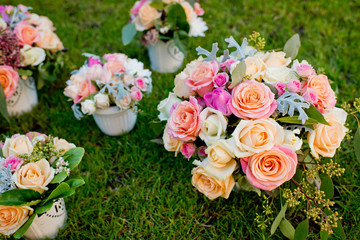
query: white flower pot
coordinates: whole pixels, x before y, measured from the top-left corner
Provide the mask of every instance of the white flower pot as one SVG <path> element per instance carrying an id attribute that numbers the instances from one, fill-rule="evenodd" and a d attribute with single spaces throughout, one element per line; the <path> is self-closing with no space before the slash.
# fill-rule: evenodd
<path id="1" fill-rule="evenodd" d="M 18 84 L 15 93 L 10 98 L 6 99 L 6 103 L 9 116 L 21 115 L 23 113 L 30 112 L 33 108 L 35 106 L 38 104 L 38 99 L 36 87 L 34 78 L 30 77 L 28 79 L 24 80 L 20 79 L 18 80 Z"/>
<path id="2" fill-rule="evenodd" d="M 110 136 L 117 136 L 131 131 L 134 127 L 136 122 L 137 116 L 137 110 L 135 107 L 134 109 L 120 110 L 117 106 L 113 106 L 105 109 L 97 109 L 93 116 L 95 121 L 102 132 Z"/>
<path id="3" fill-rule="evenodd" d="M 165 42 L 161 41 L 163 40 L 159 40 L 153 45 L 148 45 L 148 52 L 150 59 L 151 64 L 151 68 L 156 71 L 162 73 L 172 73 L 177 71 L 181 67 L 184 60 L 184 55 L 175 44 L 173 40 Z"/>
<path id="4" fill-rule="evenodd" d="M 50 210 L 46 212 L 40 216 L 36 216 L 33 222 L 27 231 L 24 235 L 25 238 L 30 240 L 50 238 L 55 238 L 59 230 L 64 227 L 67 216 L 65 205 L 65 202 L 63 198 L 54 201 L 53 205 Z"/>

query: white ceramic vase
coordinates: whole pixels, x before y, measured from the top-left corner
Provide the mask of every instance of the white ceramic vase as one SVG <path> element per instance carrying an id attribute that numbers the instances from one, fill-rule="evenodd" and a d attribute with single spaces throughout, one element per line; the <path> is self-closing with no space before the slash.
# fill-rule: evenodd
<path id="1" fill-rule="evenodd" d="M 165 42 L 159 39 L 154 45 L 149 45 L 148 50 L 149 58 L 150 56 L 151 67 L 154 71 L 162 73 L 172 73 L 177 71 L 181 67 L 184 60 L 184 55 L 175 44 L 173 40 Z"/>
<path id="2" fill-rule="evenodd" d="M 93 116 L 95 121 L 102 132 L 110 136 L 117 136 L 131 131 L 134 127 L 136 122 L 137 116 L 137 110 L 135 107 L 134 109 L 120 110 L 117 106 L 113 106 L 105 109 L 97 109 Z"/>
<path id="3" fill-rule="evenodd" d="M 38 101 L 37 91 L 36 89 L 35 82 L 34 78 L 30 77 L 29 78 L 25 80 L 19 79 L 18 82 L 15 93 L 10 98 L 6 99 L 6 103 L 9 116 L 21 115 L 23 113 L 30 112 L 33 108 L 33 107 L 37 105 Z"/>
<path id="4" fill-rule="evenodd" d="M 33 222 L 27 231 L 24 235 L 24 238 L 31 240 L 43 239 L 48 238 L 55 238 L 59 230 L 64 227 L 67 216 L 65 205 L 65 202 L 63 198 L 54 201 L 53 205 L 50 210 L 46 212 L 40 216 L 36 216 Z"/>

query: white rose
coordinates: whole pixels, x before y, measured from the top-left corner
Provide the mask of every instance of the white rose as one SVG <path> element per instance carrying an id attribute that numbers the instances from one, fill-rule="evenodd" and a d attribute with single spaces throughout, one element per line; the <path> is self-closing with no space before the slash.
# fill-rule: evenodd
<path id="1" fill-rule="evenodd" d="M 217 141 L 225 137 L 226 130 L 227 126 L 227 120 L 221 112 L 212 108 L 205 108 L 200 114 L 201 129 L 199 135 L 199 136 L 208 146 Z"/>
<path id="2" fill-rule="evenodd" d="M 5 21 L 1 18 L 0 19 L 0 28 L 5 29 L 7 28 L 7 25 Z"/>
<path id="3" fill-rule="evenodd" d="M 10 156 L 17 156 L 23 154 L 29 154 L 33 152 L 33 146 L 31 142 L 27 136 L 23 135 L 19 135 L 13 138 L 7 138 L 2 149 L 3 154 L 5 158 L 9 157 Z"/>
<path id="4" fill-rule="evenodd" d="M 94 113 L 96 110 L 95 102 L 93 100 L 87 99 L 85 101 L 81 102 L 81 111 L 85 114 L 90 114 L 90 115 Z"/>
<path id="5" fill-rule="evenodd" d="M 171 137 L 168 133 L 168 129 L 167 124 L 164 131 L 163 138 L 164 146 L 167 151 L 175 152 L 175 156 L 177 156 L 178 153 L 181 152 L 182 148 L 184 142 Z"/>
<path id="6" fill-rule="evenodd" d="M 33 25 L 37 25 L 36 26 L 40 24 L 40 18 L 38 14 L 32 13 L 28 19 L 27 20 L 28 23 Z"/>
<path id="7" fill-rule="evenodd" d="M 77 96 L 79 91 L 79 87 L 75 84 L 71 84 L 66 87 L 65 87 L 64 91 L 64 95 L 68 97 L 73 99 Z"/>
<path id="8" fill-rule="evenodd" d="M 174 93 L 170 92 L 167 98 L 163 100 L 158 104 L 157 109 L 160 113 L 158 116 L 158 117 L 161 121 L 168 120 L 170 116 L 170 112 L 173 105 L 177 103 L 180 103 L 181 101 Z"/>
<path id="9" fill-rule="evenodd" d="M 53 143 L 55 147 L 55 148 L 57 151 L 64 150 L 64 153 L 70 150 L 71 149 L 76 147 L 76 145 L 72 143 L 67 142 L 65 139 L 61 139 L 61 138 L 56 137 L 53 139 Z"/>
<path id="10" fill-rule="evenodd" d="M 293 80 L 298 79 L 295 73 L 296 72 L 289 68 L 284 66 L 279 66 L 281 67 L 275 67 L 267 68 L 264 73 L 263 78 L 263 80 L 267 83 L 271 84 L 275 84 L 279 82 L 287 83 L 291 80 Z"/>
<path id="11" fill-rule="evenodd" d="M 46 56 L 44 49 L 37 47 L 32 47 L 28 45 L 26 45 L 20 50 L 21 54 L 24 58 L 22 62 L 25 66 L 32 65 L 32 66 L 36 66 L 43 62 L 45 60 Z"/>
<path id="12" fill-rule="evenodd" d="M 201 64 L 203 59 L 202 57 L 197 58 L 199 59 L 194 60 L 186 65 L 185 69 L 183 71 L 176 75 L 174 82 L 175 82 L 175 86 L 173 90 L 174 93 L 179 97 L 189 98 L 191 96 L 195 95 L 195 93 L 191 92 L 191 88 L 185 83 L 197 66 Z"/>
<path id="13" fill-rule="evenodd" d="M 107 95 L 103 93 L 99 93 L 94 96 L 94 100 L 95 102 L 97 107 L 102 109 L 107 108 L 109 107 L 110 103 L 109 104 L 109 99 L 108 95 Z"/>
<path id="14" fill-rule="evenodd" d="M 284 142 L 280 145 L 282 146 L 290 149 L 295 152 L 301 149 L 303 141 L 298 136 L 297 138 L 296 134 L 300 134 L 300 130 L 298 129 L 297 129 L 293 131 L 289 130 L 284 130 L 284 134 L 285 134 L 284 138 Z"/>

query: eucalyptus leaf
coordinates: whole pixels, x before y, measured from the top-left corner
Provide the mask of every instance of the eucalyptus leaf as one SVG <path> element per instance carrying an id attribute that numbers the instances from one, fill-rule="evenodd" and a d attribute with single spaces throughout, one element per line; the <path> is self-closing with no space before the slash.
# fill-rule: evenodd
<path id="1" fill-rule="evenodd" d="M 358 161 L 359 163 L 360 161 L 360 128 L 359 126 L 355 134 L 354 139 L 354 144 L 355 154 Z"/>
<path id="2" fill-rule="evenodd" d="M 68 168 L 69 167 L 72 170 L 80 163 L 83 157 L 85 152 L 84 148 L 76 147 L 77 148 L 73 148 L 66 152 L 63 156 L 68 158 L 66 160 L 69 164 Z"/>
<path id="3" fill-rule="evenodd" d="M 325 125 L 329 125 L 329 124 L 325 119 L 323 115 L 317 108 L 312 105 L 309 105 L 311 106 L 307 109 L 304 109 L 304 110 L 309 118 L 310 118 L 314 119 L 320 123 L 324 124 Z"/>
<path id="4" fill-rule="evenodd" d="M 246 73 L 246 65 L 244 61 L 241 61 L 240 63 L 236 65 L 236 66 L 232 72 L 231 74 L 232 82 L 229 88 L 233 88 L 241 82 L 244 77 Z"/>
<path id="5" fill-rule="evenodd" d="M 285 218 L 283 218 L 279 225 L 279 228 L 281 232 L 282 232 L 284 236 L 291 240 L 295 239 L 294 238 L 295 232 L 295 230 L 291 223 Z"/>
<path id="6" fill-rule="evenodd" d="M 309 230 L 309 223 L 308 219 L 306 219 L 300 223 L 297 227 L 295 231 L 294 240 L 306 240 Z"/>
<path id="7" fill-rule="evenodd" d="M 130 23 L 126 25 L 122 28 L 122 41 L 124 45 L 128 45 L 133 39 L 136 34 L 136 30 L 135 23 Z"/>
<path id="8" fill-rule="evenodd" d="M 2 86 L 0 83 L 0 114 L 5 118 L 7 122 L 10 122 L 9 117 L 7 110 L 6 99 L 4 91 Z"/>
<path id="9" fill-rule="evenodd" d="M 329 199 L 333 197 L 334 193 L 334 186 L 332 180 L 329 175 L 325 174 L 320 174 L 321 183 L 320 188 L 321 191 L 324 191 L 325 195 L 325 197 Z"/>
<path id="10" fill-rule="evenodd" d="M 63 171 L 55 175 L 51 182 L 50 182 L 51 184 L 58 183 L 59 183 L 65 180 L 67 176 L 67 172 L 65 171 Z"/>
<path id="11" fill-rule="evenodd" d="M 248 191 L 252 191 L 256 192 L 260 197 L 261 195 L 261 191 L 260 189 L 253 186 L 248 180 L 246 176 L 240 176 L 237 182 L 237 188 L 238 186 L 240 190 Z"/>
<path id="12" fill-rule="evenodd" d="M 285 215 L 287 208 L 287 204 L 288 206 L 287 201 L 282 207 L 279 213 L 276 217 L 271 227 L 271 235 L 273 235 L 278 227 L 280 223 L 285 216 Z"/>
<path id="13" fill-rule="evenodd" d="M 291 59 L 295 59 L 298 53 L 299 49 L 301 45 L 300 38 L 299 34 L 295 34 L 287 41 L 284 47 L 284 52 L 286 53 L 286 57 L 291 57 Z"/>
<path id="14" fill-rule="evenodd" d="M 30 217 L 26 222 L 26 223 L 21 226 L 14 234 L 13 236 L 15 239 L 19 239 L 20 238 L 24 235 L 31 225 L 37 214 L 35 213 L 33 213 Z"/>

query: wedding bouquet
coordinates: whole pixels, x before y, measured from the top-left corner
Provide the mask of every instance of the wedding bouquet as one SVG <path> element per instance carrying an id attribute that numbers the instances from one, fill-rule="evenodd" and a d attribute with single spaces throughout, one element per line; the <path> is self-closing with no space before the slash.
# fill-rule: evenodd
<path id="1" fill-rule="evenodd" d="M 200 6 L 199 2 L 195 2 L 193 6 L 189 1 L 183 0 L 140 0 L 142 1 L 137 1 L 131 10 L 131 22 L 125 26 L 122 31 L 122 40 L 125 45 L 129 44 L 135 36 L 137 31 L 143 33 L 142 38 L 142 42 L 145 46 L 154 45 L 159 40 L 167 41 L 173 39 L 177 47 L 185 54 L 186 52 L 184 45 L 181 41 L 188 37 L 205 36 L 204 32 L 208 29 L 206 24 L 200 16 L 204 15 L 204 11 Z"/>
<path id="2" fill-rule="evenodd" d="M 64 91 L 64 95 L 70 98 L 73 103 L 72 108 L 77 119 L 81 119 L 84 114 L 94 114 L 97 109 L 105 109 L 115 105 L 121 110 L 126 110 L 135 107 L 138 102 L 143 98 L 143 92 L 151 93 L 152 87 L 151 72 L 144 68 L 143 63 L 135 59 L 128 58 L 125 54 L 118 53 L 112 54 L 105 54 L 102 59 L 100 57 L 90 54 L 84 54 L 88 59 L 80 69 L 72 72 L 72 76 L 67 82 L 67 86 Z"/>
<path id="3" fill-rule="evenodd" d="M 54 32 L 55 28 L 49 18 L 45 16 L 41 16 L 30 12 L 31 8 L 20 4 L 16 7 L 8 5 L 0 5 L 0 49 L 1 53 L 0 58 L 0 97 L 1 113 L 7 120 L 8 116 L 6 109 L 6 100 L 16 94 L 17 88 L 21 81 L 29 81 L 31 77 L 38 80 L 37 87 L 40 88 L 44 85 L 44 80 L 55 81 L 55 76 L 54 72 L 62 65 L 62 61 L 57 52 L 63 50 L 64 48 L 62 43 Z"/>
<path id="4" fill-rule="evenodd" d="M 74 194 L 76 188 L 84 184 L 83 178 L 72 176 L 72 171 L 80 162 L 84 154 L 84 149 L 76 147 L 75 145 L 57 137 L 49 136 L 35 132 L 30 132 L 25 135 L 16 134 L 10 137 L 5 139 L 5 142 L 0 142 L 0 224 L 0 233 L 4 235 L 14 235 L 15 238 L 19 238 L 24 235 L 32 223 L 35 217 L 44 213 L 52 207 L 54 200 L 66 197 Z"/>
<path id="5" fill-rule="evenodd" d="M 299 35 L 294 35 L 286 44 L 283 51 L 264 51 L 265 41 L 255 31 L 248 39 L 244 38 L 240 46 L 232 36 L 225 40 L 234 51 L 225 50 L 221 57 L 216 56 L 218 50 L 217 43 L 213 44 L 211 52 L 199 47 L 198 54 L 205 55 L 187 64 L 186 68 L 176 76 L 174 90 L 157 106 L 160 112 L 159 119 L 167 122 L 162 139 L 166 150 L 182 154 L 186 159 L 195 158 L 192 173 L 192 185 L 211 200 L 219 197 L 228 198 L 233 189 L 253 191 L 264 197 L 264 211 L 256 217 L 257 226 L 264 230 L 271 220 L 274 212 L 274 204 L 270 205 L 265 193 L 278 199 L 281 210 L 271 226 L 271 235 L 279 226 L 282 233 L 291 239 L 300 234 L 308 235 L 309 221 L 320 225 L 322 237 L 335 231 L 341 237 L 343 233 L 337 212 L 332 212 L 330 208 L 336 203 L 330 200 L 334 192 L 331 177 L 340 175 L 345 170 L 332 160 L 348 130 L 344 125 L 348 114 L 343 109 L 335 107 L 336 96 L 330 85 L 328 77 L 315 69 L 305 60 L 300 61 L 295 59 L 300 45 Z M 295 230 L 289 220 L 298 223 L 302 221 Z M 287 207 L 304 210 L 286 212 Z"/>

